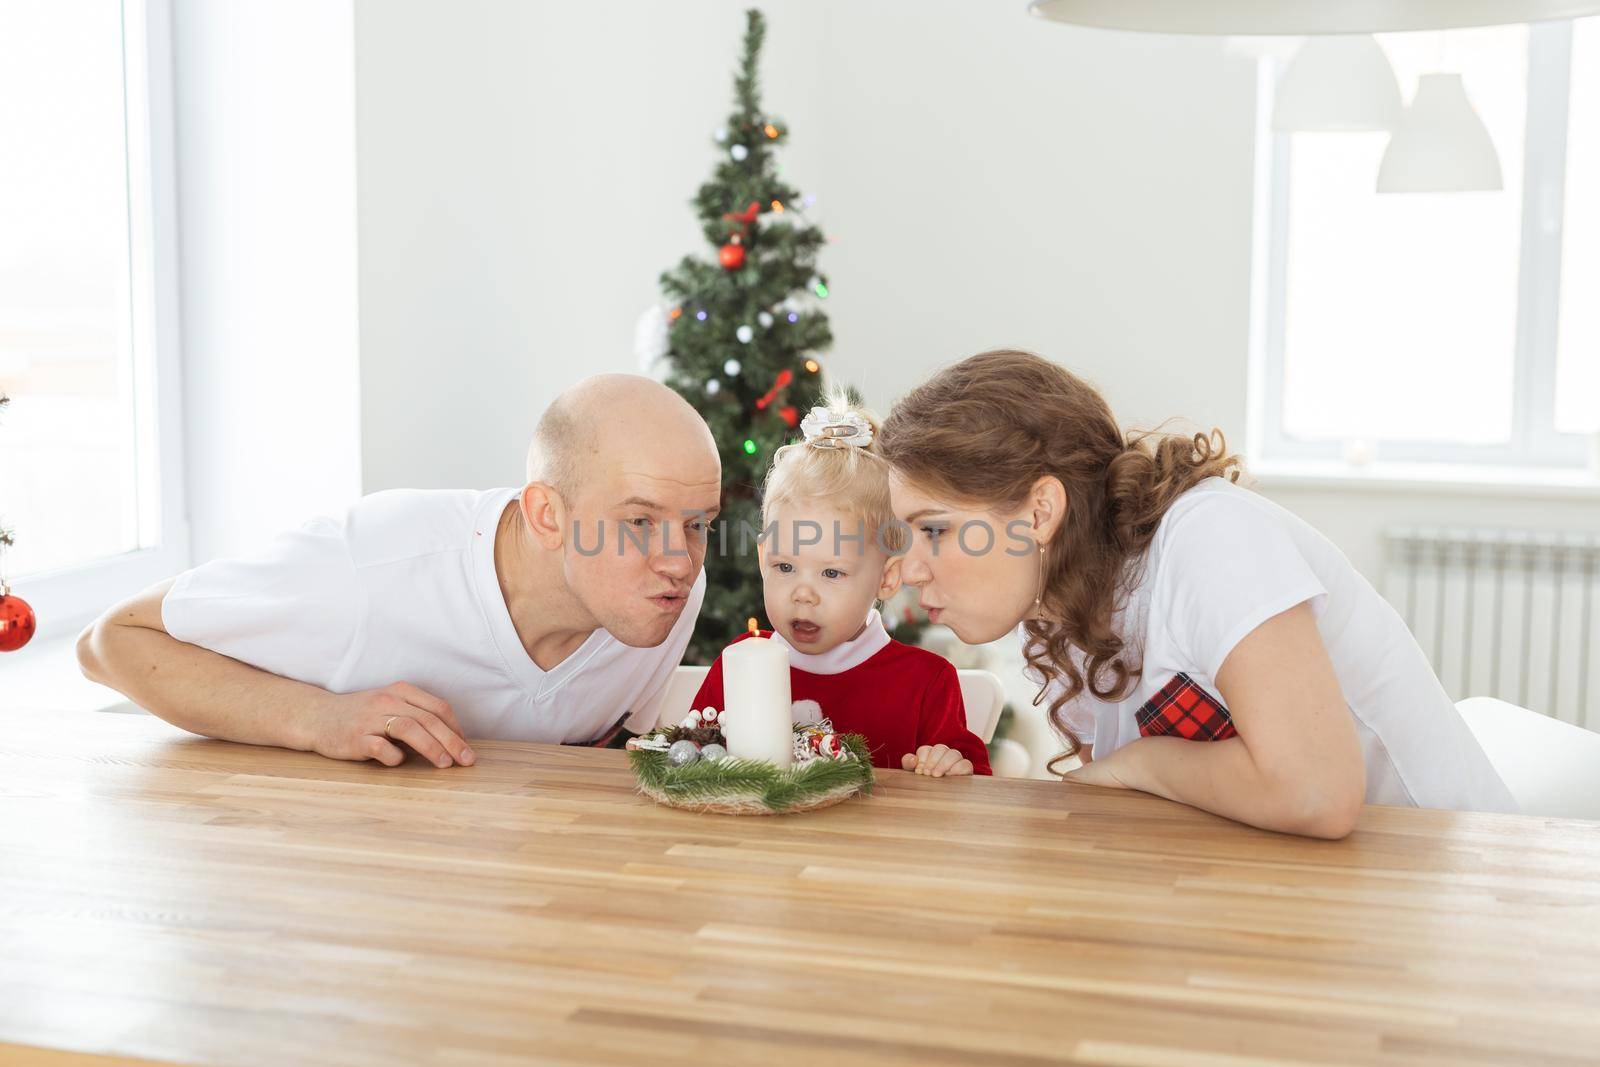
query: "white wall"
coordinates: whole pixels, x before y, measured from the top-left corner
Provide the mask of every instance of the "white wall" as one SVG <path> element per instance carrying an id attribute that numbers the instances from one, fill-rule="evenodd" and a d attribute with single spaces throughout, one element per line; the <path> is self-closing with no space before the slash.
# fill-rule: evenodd
<path id="1" fill-rule="evenodd" d="M 184 404 L 189 504 L 196 560 L 240 552 L 310 515 L 338 511 L 360 492 L 352 12 L 348 0 L 179 0 L 173 8 Z"/>
<path id="2" fill-rule="evenodd" d="M 632 335 L 639 313 L 656 298 L 656 275 L 702 242 L 687 202 L 711 168 L 711 133 L 731 106 L 731 71 L 743 25 L 742 6 L 731 2 L 672 4 L 634 0 L 601 4 L 361 0 L 355 5 L 361 273 L 363 451 L 366 489 L 520 483 L 527 440 L 539 412 L 563 387 L 596 370 L 633 370 Z M 804 132 L 824 129 L 818 91 L 823 25 L 800 3 L 768 4 L 772 44 L 765 70 L 768 100 Z M 801 184 L 815 185 L 823 138 L 805 135 L 788 161 Z"/>

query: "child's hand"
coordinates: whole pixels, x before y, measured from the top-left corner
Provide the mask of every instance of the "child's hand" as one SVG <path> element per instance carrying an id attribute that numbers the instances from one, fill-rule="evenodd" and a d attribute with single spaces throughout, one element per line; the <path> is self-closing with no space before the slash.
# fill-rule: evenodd
<path id="1" fill-rule="evenodd" d="M 904 770 L 935 777 L 973 774 L 973 764 L 957 750 L 941 744 L 936 746 L 920 746 L 915 754 L 906 754 L 902 759 L 902 766 Z"/>

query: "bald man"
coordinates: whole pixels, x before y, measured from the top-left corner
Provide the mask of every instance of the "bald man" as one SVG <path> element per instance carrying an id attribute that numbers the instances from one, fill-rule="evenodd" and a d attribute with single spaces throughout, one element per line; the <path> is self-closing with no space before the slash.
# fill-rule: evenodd
<path id="1" fill-rule="evenodd" d="M 409 748 L 440 768 L 474 763 L 469 737 L 586 744 L 654 703 L 684 652 L 703 600 L 706 528 L 720 506 L 720 458 L 709 428 L 691 406 L 658 382 L 624 374 L 586 379 L 557 399 L 541 417 L 529 453 L 525 486 L 485 491 L 388 490 L 362 498 L 340 520 L 315 519 L 253 558 L 209 562 L 117 605 L 88 628 L 77 642 L 82 671 L 178 726 L 209 737 L 316 752 L 331 758 L 400 764 Z"/>

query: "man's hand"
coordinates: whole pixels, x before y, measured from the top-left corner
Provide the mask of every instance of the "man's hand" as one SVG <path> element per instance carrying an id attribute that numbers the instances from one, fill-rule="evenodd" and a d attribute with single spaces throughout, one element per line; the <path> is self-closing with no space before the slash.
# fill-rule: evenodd
<path id="1" fill-rule="evenodd" d="M 376 760 L 387 766 L 396 766 L 404 760 L 403 744 L 441 768 L 472 764 L 476 757 L 463 738 L 463 730 L 447 702 L 405 682 L 397 682 L 383 688 L 342 695 L 332 694 L 312 722 L 307 747 L 321 755 L 339 760 Z"/>
<path id="2" fill-rule="evenodd" d="M 973 764 L 958 750 L 941 744 L 934 746 L 920 746 L 915 754 L 905 754 L 902 759 L 903 770 L 934 777 L 973 775 Z"/>

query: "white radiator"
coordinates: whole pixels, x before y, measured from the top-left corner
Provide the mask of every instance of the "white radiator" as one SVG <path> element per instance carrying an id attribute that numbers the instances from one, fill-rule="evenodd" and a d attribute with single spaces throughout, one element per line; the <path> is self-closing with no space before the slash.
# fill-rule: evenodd
<path id="1" fill-rule="evenodd" d="M 1600 700 L 1590 690 L 1600 685 L 1600 603 L 1600 535 L 1430 527 L 1395 527 L 1387 530 L 1383 593 L 1407 622 L 1451 697 L 1494 696 L 1571 723 L 1600 729 Z"/>

